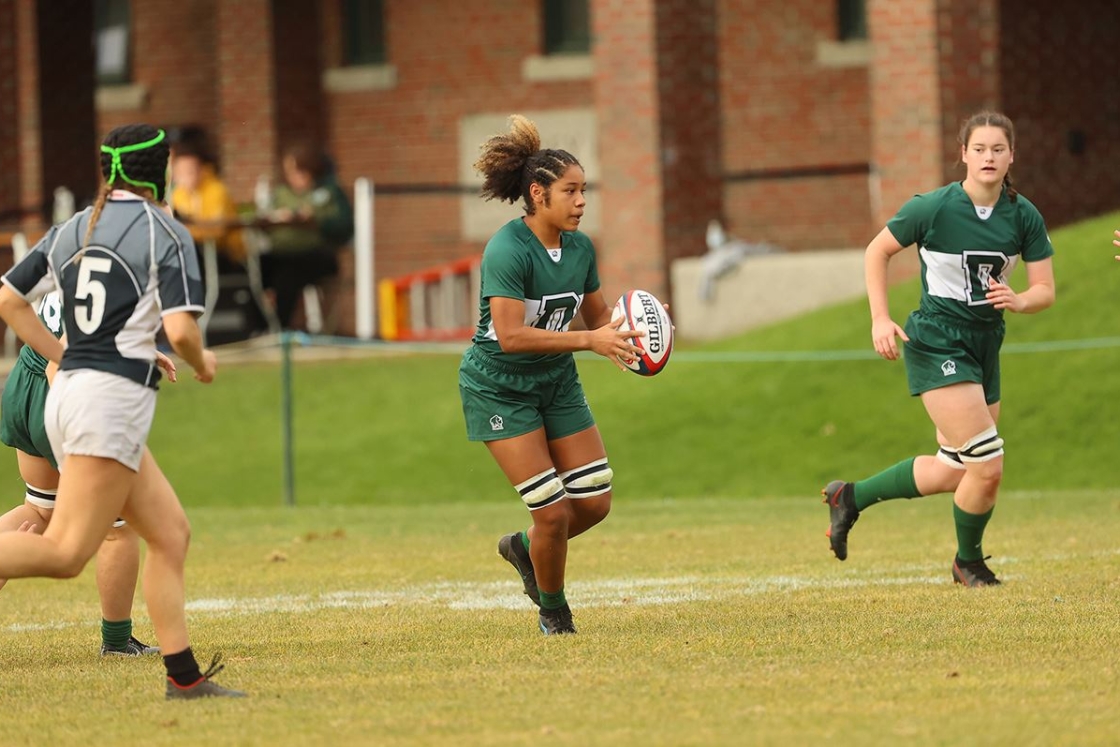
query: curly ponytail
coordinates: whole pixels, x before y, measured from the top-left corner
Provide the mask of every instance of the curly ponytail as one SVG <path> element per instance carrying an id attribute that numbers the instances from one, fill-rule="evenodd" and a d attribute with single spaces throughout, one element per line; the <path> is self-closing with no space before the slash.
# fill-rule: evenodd
<path id="1" fill-rule="evenodd" d="M 531 185 L 535 183 L 547 190 L 571 165 L 580 165 L 578 160 L 568 151 L 553 149 L 540 150 L 540 136 L 535 124 L 524 116 L 516 114 L 509 117 L 510 129 L 508 133 L 491 137 L 482 147 L 482 152 L 474 165 L 475 170 L 483 175 L 482 196 L 488 200 L 496 199 L 514 204 L 521 198 L 526 213 L 531 216 L 535 210 L 530 191 Z"/>

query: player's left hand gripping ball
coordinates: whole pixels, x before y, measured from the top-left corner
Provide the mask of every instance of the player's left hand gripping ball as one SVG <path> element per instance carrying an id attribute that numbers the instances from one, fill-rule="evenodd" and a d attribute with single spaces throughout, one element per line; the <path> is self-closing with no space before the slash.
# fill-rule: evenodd
<path id="1" fill-rule="evenodd" d="M 612 321 L 624 317 L 619 330 L 645 330 L 645 336 L 632 338 L 630 342 L 640 350 L 640 354 L 632 361 L 621 360 L 628 369 L 642 376 L 652 376 L 663 370 L 669 359 L 673 343 L 673 325 L 663 304 L 650 293 L 642 290 L 632 290 L 623 294 L 615 304 L 612 314 Z"/>

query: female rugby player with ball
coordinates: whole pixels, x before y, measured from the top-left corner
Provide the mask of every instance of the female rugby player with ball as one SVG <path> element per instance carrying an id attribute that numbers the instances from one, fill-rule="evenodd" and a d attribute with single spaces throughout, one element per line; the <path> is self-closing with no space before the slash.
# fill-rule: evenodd
<path id="1" fill-rule="evenodd" d="M 469 440 L 483 441 L 531 513 L 532 527 L 500 538 L 498 552 L 520 572 L 526 594 L 539 606 L 539 627 L 547 635 L 576 633 L 564 591 L 568 541 L 602 521 L 610 511 L 612 474 L 601 437 L 584 395 L 572 353 L 587 349 L 607 358 L 621 369 L 641 352 L 629 341 L 643 332 L 617 330 L 623 319 L 611 321 L 612 307 L 603 299 L 592 241 L 577 229 L 586 206 L 584 170 L 576 158 L 565 150 L 541 149 L 539 132 L 531 121 L 515 114 L 509 132 L 487 140 L 474 167 L 484 176 L 482 196 L 515 204 L 523 200 L 525 215 L 502 226 L 485 246 L 481 268 L 480 323 L 460 366 L 459 385 Z M 575 332 L 568 328 L 578 312 L 587 329 Z"/>

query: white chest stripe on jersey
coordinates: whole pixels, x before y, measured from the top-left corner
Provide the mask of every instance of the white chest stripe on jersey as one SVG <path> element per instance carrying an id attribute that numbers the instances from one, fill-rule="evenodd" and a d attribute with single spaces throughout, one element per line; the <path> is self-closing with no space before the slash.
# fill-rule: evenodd
<path id="1" fill-rule="evenodd" d="M 935 252 L 923 247 L 919 251 L 923 263 L 928 294 L 935 297 L 951 299 L 971 305 L 988 302 L 975 300 L 973 291 L 978 291 L 980 286 L 986 287 L 991 278 L 1005 284 L 1018 260 L 1017 256 L 1008 257 L 998 252 L 966 252 L 962 254 L 954 254 Z M 1004 265 L 1002 273 L 992 276 L 992 270 L 1000 264 Z M 992 255 L 992 262 L 978 261 L 988 254 Z"/>

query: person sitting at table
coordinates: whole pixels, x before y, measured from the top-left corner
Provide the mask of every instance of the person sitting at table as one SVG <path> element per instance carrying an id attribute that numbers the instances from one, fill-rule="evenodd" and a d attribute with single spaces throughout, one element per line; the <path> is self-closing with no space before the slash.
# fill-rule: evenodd
<path id="1" fill-rule="evenodd" d="M 246 257 L 246 246 L 238 220 L 236 205 L 228 189 L 217 173 L 214 162 L 202 145 L 189 139 L 185 139 L 172 145 L 171 172 L 172 185 L 169 202 L 177 218 L 186 226 L 200 249 L 206 241 L 214 241 L 220 262 L 228 268 L 230 264 L 243 265 Z"/>
<path id="2" fill-rule="evenodd" d="M 350 202 L 338 184 L 329 161 L 320 149 L 299 142 L 285 149 L 281 164 L 284 181 L 272 191 L 271 212 L 256 223 L 267 232 L 269 248 L 260 258 L 264 287 L 273 291 L 277 318 L 282 328 L 291 329 L 292 318 L 303 288 L 338 274 L 337 252 L 353 237 L 353 214 Z"/>

